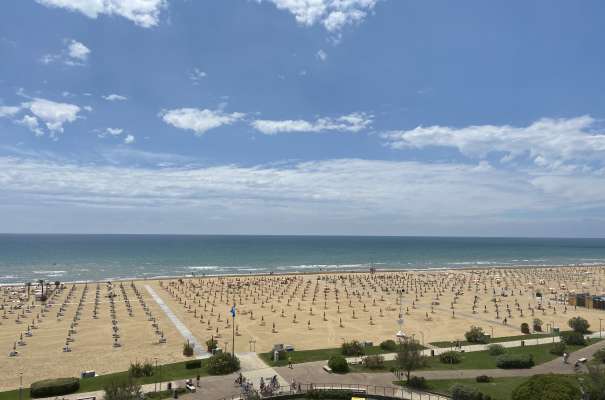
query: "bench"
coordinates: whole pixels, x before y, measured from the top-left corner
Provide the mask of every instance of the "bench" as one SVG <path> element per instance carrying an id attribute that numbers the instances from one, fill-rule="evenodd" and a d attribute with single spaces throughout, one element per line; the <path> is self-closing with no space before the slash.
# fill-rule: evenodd
<path id="1" fill-rule="evenodd" d="M 321 368 L 323 368 L 323 370 L 329 373 L 332 373 L 332 369 L 327 365 L 325 365 Z"/>

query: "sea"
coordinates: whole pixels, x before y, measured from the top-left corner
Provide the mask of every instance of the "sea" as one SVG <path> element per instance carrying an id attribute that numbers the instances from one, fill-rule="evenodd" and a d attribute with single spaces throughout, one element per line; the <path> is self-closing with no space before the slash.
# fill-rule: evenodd
<path id="1" fill-rule="evenodd" d="M 482 267 L 579 265 L 605 265 L 605 239 L 505 238 L 435 237 L 297 236 L 231 236 L 209 235 L 28 235 L 0 234 L 0 284 L 10 284 L 41 280 L 72 282 L 181 276 L 237 275 L 324 271 L 364 271 L 372 267 L 381 270 L 445 269 Z"/>

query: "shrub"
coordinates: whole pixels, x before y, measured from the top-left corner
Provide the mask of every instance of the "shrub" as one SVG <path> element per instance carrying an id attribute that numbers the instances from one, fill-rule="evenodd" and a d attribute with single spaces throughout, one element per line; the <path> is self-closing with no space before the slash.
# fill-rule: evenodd
<path id="1" fill-rule="evenodd" d="M 492 381 L 492 379 L 490 376 L 484 375 L 480 375 L 476 377 L 476 382 L 481 383 L 488 383 Z"/>
<path id="2" fill-rule="evenodd" d="M 406 384 L 408 387 L 416 389 L 423 389 L 427 388 L 427 383 L 425 378 L 423 377 L 415 376 L 411 376 L 409 380 Z"/>
<path id="3" fill-rule="evenodd" d="M 218 347 L 218 341 L 213 338 L 210 339 L 206 341 L 207 351 L 210 353 Z"/>
<path id="4" fill-rule="evenodd" d="M 589 322 L 585 319 L 581 317 L 573 317 L 575 318 L 571 318 L 568 322 L 569 327 L 573 329 L 573 331 L 581 334 L 585 334 L 589 332 L 588 327 L 589 329 L 590 325 Z"/>
<path id="5" fill-rule="evenodd" d="M 538 332 L 542 332 L 542 327 L 543 323 L 539 318 L 535 318 L 534 320 L 533 318 L 533 327 L 534 331 Z"/>
<path id="6" fill-rule="evenodd" d="M 524 334 L 530 334 L 530 331 L 529 324 L 528 324 L 524 322 L 524 323 L 521 324 L 521 332 Z"/>
<path id="7" fill-rule="evenodd" d="M 396 341 L 388 339 L 390 340 L 386 340 L 380 343 L 380 348 L 386 351 L 395 351 L 397 350 L 397 346 Z"/>
<path id="8" fill-rule="evenodd" d="M 66 395 L 76 392 L 80 386 L 79 378 L 60 378 L 58 379 L 52 379 L 44 380 L 32 383 L 30 387 L 30 395 L 32 398 L 43 397 L 50 397 Z"/>
<path id="9" fill-rule="evenodd" d="M 481 327 L 475 326 L 471 326 L 470 330 L 469 331 L 465 333 L 465 337 L 468 342 L 471 343 L 488 343 L 489 340 L 487 335 L 486 335 Z"/>
<path id="10" fill-rule="evenodd" d="M 506 351 L 505 347 L 503 345 L 499 344 L 492 344 L 488 346 L 488 353 L 493 356 L 496 356 L 504 354 Z"/>
<path id="11" fill-rule="evenodd" d="M 595 353 L 594 356 L 595 359 L 602 363 L 605 363 L 605 348 L 602 348 Z"/>
<path id="12" fill-rule="evenodd" d="M 135 363 L 131 363 L 128 371 L 128 375 L 133 378 L 136 378 L 152 376 L 154 371 L 153 366 L 149 361 L 142 363 L 136 361 Z"/>
<path id="13" fill-rule="evenodd" d="M 527 355 L 516 355 L 504 354 L 497 358 L 496 364 L 498 368 L 509 369 L 526 368 L 530 368 L 534 366 L 533 356 L 531 354 Z"/>
<path id="14" fill-rule="evenodd" d="M 460 384 L 455 384 L 449 388 L 451 395 L 453 400 L 490 400 L 491 397 L 483 394 L 474 388 L 472 387 Z"/>
<path id="15" fill-rule="evenodd" d="M 553 374 L 547 375 L 537 375 L 533 376 L 513 390 L 511 398 L 514 400 L 530 400 L 539 399 L 560 400 L 573 400 L 581 398 L 580 390 L 570 382 Z"/>
<path id="16" fill-rule="evenodd" d="M 202 361 L 200 360 L 194 360 L 190 361 L 187 361 L 185 365 L 186 369 L 198 369 L 202 367 Z"/>
<path id="17" fill-rule="evenodd" d="M 363 360 L 363 365 L 368 368 L 373 369 L 379 369 L 383 367 L 384 365 L 384 357 L 381 355 L 369 355 L 371 356 L 366 356 Z"/>
<path id="18" fill-rule="evenodd" d="M 365 354 L 365 350 L 363 345 L 358 341 L 354 340 L 354 341 L 342 343 L 341 350 L 342 355 L 350 357 L 355 356 L 361 356 Z"/>
<path id="19" fill-rule="evenodd" d="M 328 360 L 328 365 L 331 370 L 336 373 L 347 373 L 349 370 L 349 366 L 346 360 L 343 356 L 338 355 L 334 355 Z"/>
<path id="20" fill-rule="evenodd" d="M 566 347 L 565 343 L 561 342 L 559 342 L 553 344 L 549 351 L 550 353 L 555 355 L 562 356 L 564 353 L 566 349 Z"/>
<path id="21" fill-rule="evenodd" d="M 187 357 L 189 357 L 193 356 L 194 352 L 194 344 L 187 341 L 183 346 L 183 355 Z"/>
<path id="22" fill-rule="evenodd" d="M 582 334 L 578 332 L 572 331 L 570 332 L 562 332 L 560 337 L 562 342 L 567 345 L 577 345 L 582 346 L 586 345 L 586 341 L 583 335 L 584 334 Z"/>
<path id="23" fill-rule="evenodd" d="M 439 355 L 439 358 L 442 363 L 449 364 L 457 364 L 461 362 L 462 358 L 462 356 L 460 352 L 454 351 L 448 351 Z"/>
<path id="24" fill-rule="evenodd" d="M 211 356 L 208 360 L 208 373 L 212 375 L 224 375 L 232 373 L 240 369 L 240 363 L 238 358 L 230 353 L 222 353 Z"/>
<path id="25" fill-rule="evenodd" d="M 105 385 L 103 389 L 105 393 L 104 400 L 140 400 L 143 396 L 141 386 L 132 380 L 126 380 L 122 381 L 114 380 Z"/>

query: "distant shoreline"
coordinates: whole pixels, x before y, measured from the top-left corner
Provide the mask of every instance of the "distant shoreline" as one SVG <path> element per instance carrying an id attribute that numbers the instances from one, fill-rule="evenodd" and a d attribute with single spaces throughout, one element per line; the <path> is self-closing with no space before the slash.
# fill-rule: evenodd
<path id="1" fill-rule="evenodd" d="M 174 275 L 162 275 L 147 277 L 105 278 L 98 280 L 86 280 L 64 281 L 57 279 L 44 279 L 45 282 L 51 283 L 58 281 L 64 284 L 92 284 L 112 282 L 121 282 L 162 281 L 178 279 L 205 278 L 238 278 L 247 277 L 251 278 L 258 277 L 300 276 L 317 275 L 367 274 L 368 274 L 371 270 L 367 269 L 335 270 L 330 271 L 326 270 L 308 271 L 292 271 L 288 272 L 278 271 L 245 274 L 243 273 L 236 274 L 232 273 L 224 274 L 196 274 Z M 596 268 L 605 267 L 605 264 L 585 263 L 587 264 L 570 264 L 548 265 L 539 264 L 535 265 L 502 265 L 450 267 L 438 267 L 416 268 L 397 269 L 389 268 L 376 268 L 375 273 L 434 272 L 471 271 L 476 270 L 489 270 L 493 269 L 502 270 L 535 269 L 564 268 Z M 23 286 L 27 282 L 22 282 L 4 283 L 0 282 L 0 287 L 8 287 Z M 30 281 L 35 284 L 38 280 Z"/>

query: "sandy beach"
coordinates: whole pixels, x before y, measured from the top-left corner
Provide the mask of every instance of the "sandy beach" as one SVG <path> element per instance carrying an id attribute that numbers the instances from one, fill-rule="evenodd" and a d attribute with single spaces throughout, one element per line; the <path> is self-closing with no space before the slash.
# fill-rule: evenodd
<path id="1" fill-rule="evenodd" d="M 84 370 L 94 370 L 99 374 L 126 370 L 131 362 L 148 360 L 166 363 L 186 360 L 181 352 L 184 338 L 147 290 L 146 284 L 152 289 L 201 344 L 212 336 L 217 337 L 221 348 L 231 351 L 233 329 L 230 308 L 234 303 L 237 309 L 235 347 L 237 352 L 267 352 L 277 343 L 291 344 L 298 350 L 337 347 L 344 341 L 356 339 L 377 343 L 396 337 L 400 307 L 404 318 L 403 332 L 422 342 L 464 339 L 464 334 L 471 325 L 481 326 L 487 333 L 496 336 L 519 335 L 521 322 L 532 323 L 533 318 L 542 319 L 545 331 L 550 326 L 566 329 L 569 318 L 580 315 L 589 320 L 592 329 L 596 331 L 605 312 L 567 305 L 567 297 L 574 293 L 604 294 L 605 267 L 580 267 L 414 271 L 363 273 L 337 273 L 185 278 L 113 283 L 65 284 L 63 289 L 50 286 L 49 299 L 45 307 L 22 287 L 4 287 L 0 289 L 0 347 L 4 352 L 4 362 L 0 364 L 0 390 L 13 389 L 19 386 L 19 373 L 23 372 L 24 386 L 43 378 L 77 376 Z M 114 326 L 118 327 L 119 338 L 113 339 Z M 67 343 L 68 352 L 64 351 L 68 337 L 74 340 Z M 19 355 L 9 356 L 15 347 Z M 112 298 L 115 312 L 112 316 Z"/>

